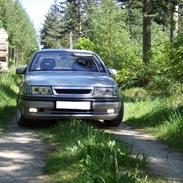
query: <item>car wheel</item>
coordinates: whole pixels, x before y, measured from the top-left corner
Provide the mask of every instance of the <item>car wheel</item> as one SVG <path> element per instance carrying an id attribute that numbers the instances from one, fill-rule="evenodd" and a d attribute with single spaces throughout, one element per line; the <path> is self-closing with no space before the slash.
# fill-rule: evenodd
<path id="1" fill-rule="evenodd" d="M 17 122 L 18 126 L 25 127 L 26 125 L 27 120 L 26 119 L 22 114 L 20 108 L 19 104 L 17 104 L 16 115 Z"/>
<path id="2" fill-rule="evenodd" d="M 115 127 L 119 126 L 122 122 L 124 113 L 124 106 L 122 101 L 122 103 L 121 108 L 119 112 L 119 115 L 117 116 L 118 117 L 113 120 L 104 120 L 104 124 L 109 127 Z"/>

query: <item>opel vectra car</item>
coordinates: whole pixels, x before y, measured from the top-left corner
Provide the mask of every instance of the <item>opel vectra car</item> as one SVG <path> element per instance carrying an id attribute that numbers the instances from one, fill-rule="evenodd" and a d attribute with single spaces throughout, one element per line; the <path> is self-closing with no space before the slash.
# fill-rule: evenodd
<path id="1" fill-rule="evenodd" d="M 17 101 L 17 121 L 19 126 L 24 126 L 28 120 L 49 120 L 67 118 L 75 118 L 97 120 L 102 120 L 107 126 L 117 126 L 122 122 L 123 114 L 123 102 L 118 90 L 118 86 L 111 76 L 116 73 L 114 69 L 108 69 L 96 53 L 89 51 L 76 50 L 56 49 L 44 49 L 46 50 L 37 51 L 30 62 L 27 67 L 20 67 L 16 69 L 16 74 L 25 74 L 21 83 L 20 90 Z"/>

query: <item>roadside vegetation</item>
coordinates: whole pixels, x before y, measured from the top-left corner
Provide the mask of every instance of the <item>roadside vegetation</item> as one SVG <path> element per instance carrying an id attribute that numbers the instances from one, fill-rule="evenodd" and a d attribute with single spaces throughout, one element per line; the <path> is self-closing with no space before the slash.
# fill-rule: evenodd
<path id="1" fill-rule="evenodd" d="M 14 70 L 15 69 L 11 69 L 11 71 L 7 73 L 0 73 L 0 133 L 1 131 L 1 130 L 5 125 L 15 114 L 16 96 L 18 90 L 18 86 L 19 78 L 15 75 Z"/>
<path id="2" fill-rule="evenodd" d="M 149 91 L 141 88 L 135 88 L 127 90 L 123 92 L 125 100 L 125 123 L 126 123 L 136 128 L 144 131 L 150 133 L 174 149 L 179 150 L 183 152 L 183 141 L 182 143 L 183 135 L 183 97 L 179 87 L 176 92 L 169 96 L 163 97 L 155 97 L 151 94 L 149 94 Z"/>
<path id="3" fill-rule="evenodd" d="M 38 43 L 35 29 L 32 22 L 30 18 L 23 7 L 21 2 L 18 0 L 0 0 L 0 28 L 4 28 L 7 32 L 8 33 L 9 51 L 9 64 L 13 65 L 14 64 L 23 64 L 27 63 L 33 52 L 37 49 L 38 49 Z"/>
<path id="4" fill-rule="evenodd" d="M 111 0 L 97 1 L 94 0 L 89 3 L 85 3 L 78 1 L 73 1 L 62 3 L 55 1 L 51 7 L 46 17 L 41 34 L 41 42 L 45 48 L 62 46 L 64 47 L 73 46 L 74 48 L 89 49 L 98 53 L 108 67 L 112 67 L 118 70 L 118 74 L 116 78 L 120 88 L 125 91 L 126 99 L 125 113 L 126 117 L 125 121 L 129 124 L 142 129 L 154 135 L 170 146 L 176 149 L 183 150 L 182 133 L 183 124 L 182 111 L 183 95 L 180 91 L 180 83 L 183 82 L 183 71 L 182 73 L 183 64 L 182 60 L 183 56 L 183 16 L 177 12 L 182 12 L 182 0 L 170 1 L 139 1 L 121 0 L 115 1 Z M 61 37 L 58 30 L 61 30 L 63 36 Z M 49 22 L 55 22 L 53 25 Z"/>
<path id="5" fill-rule="evenodd" d="M 16 95 L 18 89 L 19 77 L 15 75 L 15 69 L 13 69 L 15 65 L 27 63 L 33 52 L 38 48 L 38 44 L 35 30 L 33 25 L 28 15 L 19 1 L 7 0 L 0 0 L 0 28 L 4 28 L 8 34 L 9 52 L 8 57 L 9 73 L 0 73 L 0 129 L 15 115 Z M 0 58 L 4 54 L 1 47 Z"/>
<path id="6" fill-rule="evenodd" d="M 118 142 L 110 134 L 106 134 L 103 130 L 83 121 L 77 120 L 67 120 L 59 123 L 55 126 L 51 128 L 42 131 L 41 134 L 44 139 L 52 144 L 53 144 L 54 149 L 49 155 L 46 162 L 45 172 L 51 176 L 51 182 L 86 182 L 95 183 L 99 182 L 108 183 L 118 182 L 135 183 L 151 182 L 148 177 L 144 171 L 147 163 L 145 158 L 142 156 L 135 156 L 127 149 L 125 145 Z"/>
<path id="7" fill-rule="evenodd" d="M 9 45 L 8 62 L 9 69 L 10 68 L 8 73 L 0 73 L 0 129 L 15 115 L 16 95 L 18 89 L 19 77 L 15 75 L 15 69 L 12 69 L 17 65 L 21 65 L 27 63 L 32 54 L 38 47 L 36 32 L 34 27 L 28 15 L 24 9 L 20 1 L 16 0 L 17 1 L 11 0 L 0 0 L 0 27 L 6 30 L 8 34 L 8 41 Z M 1 45 L 0 52 L 0 61 L 2 61 L 2 55 L 5 54 Z"/>

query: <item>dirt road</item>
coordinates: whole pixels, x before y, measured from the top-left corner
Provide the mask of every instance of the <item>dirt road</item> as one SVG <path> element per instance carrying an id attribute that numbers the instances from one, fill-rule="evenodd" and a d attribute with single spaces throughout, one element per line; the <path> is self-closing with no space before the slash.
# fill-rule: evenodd
<path id="1" fill-rule="evenodd" d="M 47 176 L 43 176 L 43 172 L 44 160 L 47 153 L 49 149 L 48 145 L 41 141 L 39 137 L 38 132 L 32 129 L 21 128 L 17 126 L 15 120 L 12 120 L 3 136 L 0 139 L 0 183 L 38 183 L 49 182 Z M 135 154 L 145 154 L 148 158 L 149 164 L 148 164 L 150 172 L 155 175 L 159 175 L 164 177 L 171 182 L 177 182 L 183 183 L 183 158 L 182 154 L 170 150 L 167 146 L 162 144 L 153 137 L 142 133 L 123 125 L 118 128 L 112 128 L 105 131 L 111 133 L 116 134 L 119 140 L 127 142 L 132 144 L 132 149 Z"/>
<path id="2" fill-rule="evenodd" d="M 135 154 L 143 154 L 147 156 L 148 157 L 149 165 L 148 163 L 149 170 L 152 174 L 162 176 L 166 178 L 169 182 L 178 182 L 183 183 L 183 154 L 178 153 L 171 150 L 165 145 L 159 142 L 158 140 L 151 136 L 135 130 L 125 125 L 123 125 L 118 128 L 114 128 L 107 130 L 107 131 L 111 133 L 116 134 L 119 139 L 126 142 L 130 144 L 132 144 L 132 149 Z"/>
<path id="3" fill-rule="evenodd" d="M 15 120 L 12 120 L 7 129 L 5 133 L 0 139 L 0 183 L 40 183 L 44 182 L 46 178 L 43 174 L 44 159 L 48 151 L 48 147 L 45 143 L 41 141 L 37 132 L 31 129 L 24 129 L 17 126 Z"/>

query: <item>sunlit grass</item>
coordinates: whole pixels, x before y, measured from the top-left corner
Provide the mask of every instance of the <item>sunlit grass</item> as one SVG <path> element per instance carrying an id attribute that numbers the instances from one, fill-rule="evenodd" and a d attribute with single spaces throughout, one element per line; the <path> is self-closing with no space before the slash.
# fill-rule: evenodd
<path id="1" fill-rule="evenodd" d="M 15 113 L 16 98 L 16 94 L 18 90 L 18 86 L 19 78 L 15 75 L 14 70 L 15 69 L 11 69 L 10 72 L 6 73 L 0 73 L 0 129 L 2 129 L 8 121 L 9 120 L 12 118 Z"/>
<path id="2" fill-rule="evenodd" d="M 128 96 L 128 91 L 124 91 L 128 98 L 131 98 L 131 101 L 127 100 L 125 104 L 125 119 L 126 123 L 127 123 L 135 127 L 150 133 L 160 139 L 171 147 L 175 148 L 175 149 L 183 151 L 183 141 L 182 143 L 183 135 L 183 98 L 182 94 L 177 94 L 173 96 L 165 98 L 157 98 L 159 97 L 154 98 L 149 96 L 150 97 L 146 97 L 139 99 L 138 100 L 138 96 L 134 97 L 135 96 L 131 97 L 132 95 L 132 88 L 130 91 L 130 96 Z"/>
<path id="3" fill-rule="evenodd" d="M 182 142 L 183 136 L 183 112 L 178 112 L 173 112 L 172 113 L 168 119 L 164 121 L 165 122 L 158 127 L 160 128 L 156 128 L 157 136 L 163 140 L 164 142 L 168 144 L 172 147 L 178 150 L 182 150 L 183 152 L 183 140 Z"/>
<path id="4" fill-rule="evenodd" d="M 45 171 L 51 176 L 51 182 L 86 182 L 97 183 L 102 182 L 113 183 L 130 182 L 128 183 L 143 182 L 151 182 L 147 178 L 143 170 L 146 168 L 146 161 L 142 156 L 138 156 L 134 157 L 131 152 L 126 149 L 124 145 L 120 143 L 115 141 L 113 137 L 109 134 L 104 133 L 102 129 L 98 129 L 90 124 L 77 120 L 68 120 L 66 121 L 62 121 L 54 127 L 42 131 L 41 134 L 43 138 L 51 143 L 54 143 L 54 151 L 50 153 L 46 161 Z"/>

